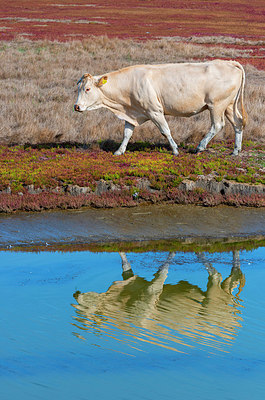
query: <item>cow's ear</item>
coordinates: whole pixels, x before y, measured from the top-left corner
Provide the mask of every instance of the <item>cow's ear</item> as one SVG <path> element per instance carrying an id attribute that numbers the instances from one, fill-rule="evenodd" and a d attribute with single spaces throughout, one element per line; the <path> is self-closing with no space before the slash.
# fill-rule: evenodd
<path id="1" fill-rule="evenodd" d="M 96 86 L 100 87 L 105 84 L 106 84 L 108 80 L 108 76 L 104 76 L 100 78 L 97 83 Z"/>

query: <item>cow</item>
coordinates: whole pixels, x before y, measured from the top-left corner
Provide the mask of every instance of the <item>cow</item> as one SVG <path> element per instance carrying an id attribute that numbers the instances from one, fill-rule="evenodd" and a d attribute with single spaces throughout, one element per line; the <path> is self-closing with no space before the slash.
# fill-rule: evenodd
<path id="1" fill-rule="evenodd" d="M 245 283 L 245 278 L 240 268 L 239 252 L 234 250 L 231 272 L 229 276 L 222 281 L 222 276 L 211 264 L 204 253 L 197 253 L 197 260 L 203 264 L 208 272 L 208 281 L 206 290 L 202 290 L 199 286 L 190 283 L 186 280 L 182 280 L 175 284 L 165 284 L 169 267 L 176 255 L 175 251 L 171 252 L 150 281 L 142 277 L 135 275 L 125 253 L 121 252 L 123 280 L 119 280 L 112 283 L 105 293 L 90 292 L 82 293 L 78 291 L 73 294 L 78 304 L 73 304 L 77 314 L 75 326 L 83 330 L 91 329 L 95 334 L 106 334 L 110 331 L 111 337 L 115 337 L 115 327 L 136 339 L 150 341 L 159 345 L 164 342 L 160 338 L 166 338 L 171 342 L 185 345 L 189 337 L 201 342 L 205 338 L 213 338 L 213 342 L 208 344 L 215 347 L 231 343 L 235 338 L 238 330 L 241 326 L 241 307 L 239 295 Z M 234 295 L 233 291 L 238 287 L 238 293 Z M 142 334 L 144 328 L 146 334 Z M 175 351 L 175 347 L 170 347 Z"/>
<path id="2" fill-rule="evenodd" d="M 139 65 L 131 66 L 99 76 L 95 76 L 85 73 L 78 82 L 78 97 L 74 107 L 75 111 L 80 112 L 102 108 L 106 108 L 113 112 L 117 117 L 125 121 L 124 136 L 121 144 L 115 155 L 123 154 L 136 126 L 150 120 L 158 127 L 162 135 L 167 138 L 174 155 L 178 155 L 178 147 L 171 135 L 165 115 L 188 117 L 201 113 L 205 110 L 209 110 L 211 121 L 211 126 L 210 130 L 197 146 L 197 153 L 205 150 L 208 143 L 225 125 L 225 115 L 233 126 L 235 133 L 235 143 L 233 155 L 238 155 L 241 150 L 243 128 L 246 124 L 247 118 L 243 103 L 243 96 L 245 81 L 245 73 L 241 64 L 235 61 L 216 60 L 198 63 L 185 63 L 150 65 Z M 241 104 L 242 116 L 238 109 L 239 99 Z"/>

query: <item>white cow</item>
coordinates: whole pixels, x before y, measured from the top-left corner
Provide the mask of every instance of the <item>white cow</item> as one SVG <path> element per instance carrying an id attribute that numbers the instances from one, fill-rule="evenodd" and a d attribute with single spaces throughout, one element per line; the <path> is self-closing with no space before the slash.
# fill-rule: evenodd
<path id="1" fill-rule="evenodd" d="M 235 145 L 233 154 L 237 156 L 241 149 L 243 128 L 246 123 L 247 117 L 243 104 L 243 95 L 245 80 L 244 68 L 236 61 L 216 60 L 202 63 L 189 63 L 150 65 L 138 65 L 125 68 L 99 76 L 92 76 L 88 74 L 84 74 L 78 83 L 78 97 L 74 107 L 75 111 L 82 112 L 88 110 L 93 110 L 104 107 L 110 110 L 121 119 L 125 121 L 124 138 L 119 148 L 114 154 L 122 155 L 126 150 L 127 145 L 135 127 L 149 120 L 153 121 L 163 135 L 168 139 L 174 155 L 178 155 L 178 147 L 172 137 L 166 120 L 165 115 L 188 117 L 199 113 L 205 110 L 209 110 L 211 119 L 211 126 L 210 130 L 197 147 L 198 152 L 205 150 L 208 143 L 225 125 L 224 116 L 231 122 L 235 132 Z M 238 109 L 239 99 L 241 103 L 242 116 Z"/>

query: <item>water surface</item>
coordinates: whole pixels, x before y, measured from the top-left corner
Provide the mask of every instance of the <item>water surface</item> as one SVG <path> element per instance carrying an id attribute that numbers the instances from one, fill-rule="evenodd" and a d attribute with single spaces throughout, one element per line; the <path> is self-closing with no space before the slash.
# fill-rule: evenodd
<path id="1" fill-rule="evenodd" d="M 171 252 L 123 253 L 61 252 L 1 252 L 1 321 L 0 398 L 4 400 L 19 399 L 88 399 L 96 397 L 100 399 L 165 399 L 169 398 L 200 399 L 263 399 L 265 394 L 265 305 L 263 283 L 265 279 L 265 248 L 261 247 L 255 250 L 215 253 Z"/>
<path id="2" fill-rule="evenodd" d="M 265 240 L 265 217 L 264 208 L 240 207 L 236 208 L 224 206 L 214 207 L 206 207 L 172 204 L 153 204 L 139 207 L 108 209 L 88 209 L 32 213 L 28 212 L 13 214 L 0 214 L 0 249 L 17 246 L 50 245 L 80 244 L 103 243 L 128 241 L 167 240 L 181 240 L 186 239 L 190 241 L 203 242 L 211 240 L 218 241 L 250 239 Z"/>

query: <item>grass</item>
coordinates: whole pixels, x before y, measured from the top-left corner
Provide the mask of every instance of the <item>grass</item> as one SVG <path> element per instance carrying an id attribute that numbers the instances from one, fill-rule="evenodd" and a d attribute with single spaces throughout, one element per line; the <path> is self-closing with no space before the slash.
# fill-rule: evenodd
<path id="1" fill-rule="evenodd" d="M 76 83 L 83 73 L 100 74 L 126 66 L 141 63 L 160 63 L 205 60 L 215 58 L 231 58 L 245 61 L 246 83 L 245 103 L 249 118 L 249 122 L 244 132 L 244 140 L 250 140 L 260 143 L 265 143 L 265 116 L 264 112 L 265 100 L 265 71 L 259 70 L 250 65 L 252 53 L 246 52 L 241 41 L 240 48 L 232 48 L 209 43 L 195 43 L 194 39 L 188 43 L 180 42 L 179 38 L 154 40 L 139 42 L 132 40 L 110 39 L 106 37 L 95 37 L 83 40 L 63 43 L 44 41 L 28 41 L 24 39 L 1 43 L 0 59 L 1 63 L 0 80 L 0 144 L 21 144 L 60 143 L 71 142 L 85 144 L 101 141 L 112 140 L 118 142 L 122 140 L 123 123 L 107 110 L 102 109 L 80 115 L 73 112 L 73 105 L 77 96 L 77 88 Z M 188 118 L 167 118 L 174 138 L 177 143 L 198 144 L 209 128 L 211 122 L 207 111 L 200 115 Z M 136 129 L 131 141 L 142 141 L 156 144 L 164 141 L 157 128 L 148 122 Z M 228 122 L 224 131 L 216 136 L 216 141 L 235 137 Z M 234 39 L 235 44 L 239 41 Z"/>
<path id="2" fill-rule="evenodd" d="M 56 245 L 50 244 L 49 246 L 43 245 L 37 245 L 31 246 L 25 245 L 17 246 L 13 246 L 7 250 L 6 247 L 0 249 L 2 251 L 21 251 L 38 252 L 43 251 L 54 252 L 52 251 L 61 252 L 88 251 L 93 252 L 125 252 L 138 253 L 150 251 L 160 252 L 163 251 L 199 252 L 207 252 L 209 253 L 224 252 L 239 250 L 251 251 L 257 248 L 265 246 L 265 240 L 256 237 L 251 239 L 237 238 L 230 238 L 230 241 L 223 240 L 198 239 L 189 238 L 189 240 L 153 240 L 128 242 L 124 241 L 103 243 L 61 244 L 62 245 L 54 244 Z"/>

